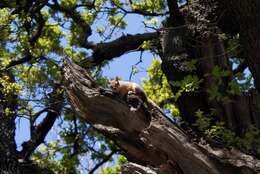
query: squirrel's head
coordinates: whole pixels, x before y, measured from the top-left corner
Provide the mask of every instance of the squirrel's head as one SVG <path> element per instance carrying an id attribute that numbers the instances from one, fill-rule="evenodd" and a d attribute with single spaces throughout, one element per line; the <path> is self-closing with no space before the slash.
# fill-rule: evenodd
<path id="1" fill-rule="evenodd" d="M 118 89 L 118 88 L 120 85 L 119 81 L 120 81 L 119 77 L 117 77 L 114 79 L 109 81 L 109 87 L 114 90 Z"/>

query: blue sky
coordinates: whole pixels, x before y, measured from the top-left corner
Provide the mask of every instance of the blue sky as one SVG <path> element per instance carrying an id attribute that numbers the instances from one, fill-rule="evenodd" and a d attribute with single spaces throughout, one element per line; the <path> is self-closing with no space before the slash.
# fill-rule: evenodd
<path id="1" fill-rule="evenodd" d="M 104 67 L 103 71 L 105 76 L 112 78 L 118 76 L 125 80 L 128 80 L 131 72 L 132 66 L 136 64 L 139 60 L 140 54 L 140 52 L 131 52 L 113 60 L 109 65 Z M 128 15 L 127 15 L 125 19 L 127 20 L 128 24 L 126 28 L 123 32 L 124 34 L 133 34 L 149 32 L 153 32 L 155 31 L 145 29 L 143 24 L 142 21 L 144 21 L 144 17 L 140 15 L 130 14 Z M 142 63 L 138 64 L 137 68 L 141 71 L 134 76 L 133 75 L 132 81 L 133 81 L 140 84 L 143 78 L 147 76 L 146 70 L 149 65 L 150 65 L 153 58 L 153 56 L 150 52 L 146 51 L 144 51 L 142 57 Z M 120 37 L 122 33 L 122 32 L 118 32 L 115 37 Z M 95 40 L 93 37 L 95 37 L 95 35 L 89 38 Z"/>
<path id="2" fill-rule="evenodd" d="M 103 73 L 105 77 L 112 78 L 119 76 L 125 80 L 129 79 L 131 73 L 132 65 L 135 65 L 139 60 L 140 52 L 132 52 L 123 56 L 116 58 L 103 68 Z M 148 32 L 144 28 L 142 21 L 144 20 L 143 16 L 131 14 L 124 18 L 128 21 L 128 25 L 123 32 L 125 34 L 134 34 Z M 29 140 L 29 120 L 22 118 L 16 120 L 17 125 L 16 130 L 16 136 L 15 138 L 17 143 L 17 147 L 20 151 L 22 142 Z M 142 57 L 142 62 L 137 67 L 140 71 L 132 77 L 132 81 L 140 84 L 145 77 L 147 77 L 146 69 L 150 65 L 153 58 L 153 55 L 147 51 L 144 51 Z M 56 124 L 49 133 L 46 139 L 47 141 L 57 139 L 57 132 L 58 128 Z M 98 42 L 98 37 L 93 30 L 93 36 L 90 37 L 90 41 L 91 40 Z M 113 39 L 120 37 L 122 35 L 122 31 L 118 31 Z M 46 114 L 44 114 L 37 120 L 42 120 Z"/>

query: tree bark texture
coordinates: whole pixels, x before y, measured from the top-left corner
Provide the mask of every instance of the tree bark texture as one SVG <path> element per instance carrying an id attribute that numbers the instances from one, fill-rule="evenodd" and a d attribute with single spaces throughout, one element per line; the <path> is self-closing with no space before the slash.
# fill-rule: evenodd
<path id="1" fill-rule="evenodd" d="M 168 121 L 161 111 L 157 109 L 150 110 L 143 105 L 138 111 L 131 111 L 127 103 L 109 89 L 99 87 L 95 83 L 81 67 L 66 60 L 64 66 L 65 88 L 72 105 L 79 115 L 101 133 L 115 141 L 117 145 L 121 148 L 131 163 L 122 170 L 122 173 L 126 173 L 135 168 L 139 168 L 140 173 L 154 173 L 171 174 L 175 173 L 180 174 L 192 174 L 196 173 L 205 174 L 252 173 L 257 173 L 260 168 L 260 161 L 237 150 L 220 149 L 216 148 L 210 148 L 208 144 L 203 145 L 192 142 L 188 136 L 177 126 Z"/>
<path id="2" fill-rule="evenodd" d="M 179 20 L 186 22 L 180 26 L 177 22 L 169 21 L 170 17 L 161 30 L 161 39 L 162 51 L 161 55 L 162 63 L 162 69 L 169 82 L 179 81 L 184 79 L 188 75 L 194 75 L 198 76 L 201 83 L 199 89 L 194 92 L 184 92 L 177 102 L 182 118 L 188 123 L 193 124 L 195 120 L 194 116 L 196 111 L 200 110 L 206 113 L 212 113 L 213 110 L 216 121 L 224 122 L 226 127 L 234 131 L 239 135 L 243 134 L 253 125 L 260 129 L 259 104 L 259 77 L 260 77 L 258 64 L 259 60 L 259 27 L 260 23 L 257 10 L 260 3 L 257 1 L 233 1 L 219 1 L 213 0 L 209 1 L 195 0 L 183 9 Z M 234 77 L 234 73 L 229 63 L 230 51 L 225 49 L 224 42 L 219 35 L 222 31 L 232 35 L 240 34 L 240 45 L 236 45 L 241 49 L 242 55 L 253 75 L 256 88 L 238 95 L 228 94 L 229 83 Z M 218 86 L 218 91 L 229 99 L 228 101 L 221 101 L 211 97 L 209 91 Z M 219 80 L 214 76 L 213 71 L 216 66 L 230 74 L 228 76 L 221 78 L 222 83 L 219 85 Z M 196 70 L 191 70 L 186 67 L 185 63 L 192 60 L 196 60 Z M 171 86 L 175 94 L 179 89 L 175 86 Z"/>

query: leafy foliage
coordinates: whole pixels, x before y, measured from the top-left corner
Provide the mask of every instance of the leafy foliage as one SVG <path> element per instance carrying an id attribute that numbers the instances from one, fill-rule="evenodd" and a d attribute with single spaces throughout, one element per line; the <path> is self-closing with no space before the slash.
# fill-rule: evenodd
<path id="1" fill-rule="evenodd" d="M 179 116 L 179 112 L 176 106 L 170 102 L 166 102 L 169 101 L 174 101 L 177 99 L 176 98 L 171 91 L 170 86 L 167 80 L 160 67 L 161 62 L 157 59 L 153 59 L 152 63 L 148 69 L 148 79 L 147 79 L 143 81 L 143 87 L 145 91 L 149 98 L 155 102 L 163 108 L 168 109 L 170 110 L 171 114 L 171 115 L 176 117 Z"/>
<path id="2" fill-rule="evenodd" d="M 64 57 L 69 57 L 80 65 L 85 60 L 92 61 L 91 55 L 105 43 L 114 39 L 120 35 L 124 36 L 129 26 L 128 17 L 133 14 L 140 16 L 141 23 L 149 32 L 161 27 L 160 23 L 168 13 L 166 1 L 160 0 L 133 0 L 129 1 L 115 0 L 57 0 L 35 1 L 16 1 L 12 0 L 0 2 L 0 83 L 1 103 L 8 103 L 7 101 L 17 100 L 17 106 L 15 110 L 10 106 L 4 106 L 4 115 L 9 116 L 15 115 L 17 119 L 22 119 L 29 122 L 30 138 L 34 137 L 36 131 L 49 113 L 55 113 L 55 124 L 51 132 L 56 134 L 56 137 L 44 140 L 31 157 L 34 162 L 46 165 L 57 173 L 77 174 L 86 172 L 103 161 L 114 164 L 98 172 L 102 174 L 113 174 L 120 171 L 120 166 L 128 161 L 120 155 L 115 163 L 115 157 L 105 160 L 110 152 L 118 152 L 115 144 L 97 132 L 89 125 L 75 117 L 75 113 L 63 94 L 62 84 L 63 80 L 61 68 Z M 194 59 L 181 63 L 190 74 L 177 81 L 168 81 L 161 69 L 161 62 L 155 58 L 147 71 L 149 77 L 143 81 L 143 86 L 149 98 L 158 104 L 165 112 L 170 111 L 170 116 L 176 119 L 180 119 L 181 115 L 176 103 L 183 93 L 198 93 L 204 82 L 200 76 L 195 73 L 198 67 L 198 60 Z M 214 116 L 201 110 L 193 114 L 197 121 L 193 125 L 209 139 L 221 142 L 228 146 L 236 146 L 249 151 L 256 151 L 260 153 L 260 148 L 259 130 L 252 125 L 241 137 L 229 130 L 223 122 L 214 122 Z M 214 66 L 211 73 L 216 84 L 206 91 L 211 101 L 227 103 L 231 102 L 231 97 L 240 96 L 254 88 L 252 75 L 248 69 L 235 74 L 233 79 L 229 79 L 227 85 L 224 79 L 230 77 L 232 73 L 218 66 Z M 230 63 L 234 67 L 243 64 L 243 56 L 238 46 L 240 35 L 231 36 L 220 32 L 219 36 L 224 42 L 230 56 Z M 88 67 L 91 75 L 99 85 L 106 86 L 107 80 L 103 75 L 102 68 L 110 62 L 104 61 L 97 66 Z M 135 51 L 150 51 L 156 55 L 161 53 L 160 49 L 154 48 L 157 43 L 153 41 L 144 41 Z M 173 95 L 171 87 L 176 87 L 180 90 Z M 132 69 L 134 75 L 140 71 L 134 65 Z M 179 0 L 180 5 L 188 2 L 184 0 Z M 110 48 L 100 51 L 110 53 Z M 95 45 L 95 41 L 100 43 Z"/>
<path id="3" fill-rule="evenodd" d="M 112 168 L 108 166 L 107 168 L 102 170 L 97 173 L 99 174 L 115 174 L 119 172 L 120 172 L 121 168 L 122 165 L 126 163 L 127 163 L 127 161 L 125 157 L 121 155 L 120 154 L 117 158 L 118 163 L 119 164 L 115 165 L 113 169 Z"/>
<path id="4" fill-rule="evenodd" d="M 0 75 L 1 92 L 8 97 L 8 94 L 14 94 L 19 97 L 18 104 L 18 110 L 14 111 L 7 107 L 5 111 L 6 116 L 17 112 L 19 118 L 29 120 L 32 134 L 38 123 L 42 121 L 48 111 L 54 89 L 59 94 L 64 91 L 60 88 L 56 89 L 56 86 L 62 83 L 61 65 L 63 56 L 67 55 L 77 62 L 81 61 L 89 54 L 86 50 L 78 49 L 79 43 L 86 32 L 82 26 L 90 25 L 94 22 L 100 19 L 97 13 L 107 7 L 114 11 L 106 14 L 110 25 L 117 29 L 124 29 L 127 24 L 124 20 L 124 15 L 116 13 L 120 9 L 110 3 L 100 0 L 96 0 L 94 6 L 91 1 L 79 0 L 71 0 L 67 1 L 58 1 L 58 5 L 53 1 L 48 1 L 40 8 L 24 9 L 16 14 L 9 8 L 0 9 L 0 27 L 1 31 L 0 42 L 0 70 L 3 71 L 9 70 L 10 74 Z M 47 165 L 57 173 L 79 173 L 83 171 L 89 170 L 105 158 L 108 152 L 116 149 L 114 144 L 93 130 L 89 125 L 75 118 L 75 114 L 71 111 L 70 107 L 66 101 L 59 101 L 65 105 L 61 111 L 61 116 L 55 124 L 58 139 L 49 141 L 39 147 L 33 155 L 32 160 L 41 164 Z M 101 75 L 100 67 L 92 69 L 91 73 L 96 80 L 101 84 L 105 84 L 106 80 Z M 81 158 L 94 161 L 91 167 L 88 166 L 80 167 L 82 163 Z M 67 12 L 78 6 L 80 8 L 73 14 Z M 10 0 L 10 8 L 14 5 Z M 108 35 L 114 34 L 112 29 Z"/>
<path id="5" fill-rule="evenodd" d="M 259 130 L 253 126 L 248 130 L 246 131 L 242 137 L 237 136 L 232 130 L 226 128 L 223 122 L 215 122 L 217 123 L 212 122 L 213 116 L 214 115 L 207 115 L 202 112 L 202 111 L 198 110 L 196 113 L 196 123 L 194 124 L 198 129 L 200 131 L 209 139 L 213 140 L 226 146 L 233 146 L 238 147 L 242 149 L 246 149 L 248 151 L 252 151 L 256 150 L 257 153 L 259 153 L 259 144 L 260 140 L 259 135 Z"/>

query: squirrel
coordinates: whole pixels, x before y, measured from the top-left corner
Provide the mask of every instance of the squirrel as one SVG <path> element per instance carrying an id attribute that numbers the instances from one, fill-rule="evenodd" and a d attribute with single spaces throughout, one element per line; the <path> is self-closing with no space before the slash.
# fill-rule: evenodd
<path id="1" fill-rule="evenodd" d="M 149 111 L 153 111 L 155 109 L 163 113 L 159 106 L 158 106 L 150 99 L 149 99 L 144 91 L 141 86 L 133 82 L 120 80 L 117 76 L 114 80 L 110 80 L 109 83 L 110 88 L 111 86 L 112 91 L 118 94 L 122 99 L 127 100 L 127 99 L 130 95 L 134 95 L 138 97 L 143 102 L 140 102 L 138 106 L 134 109 L 137 110 L 141 107 L 142 104 L 146 104 Z"/>

